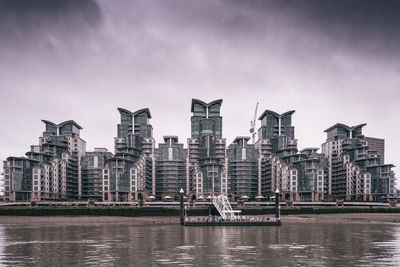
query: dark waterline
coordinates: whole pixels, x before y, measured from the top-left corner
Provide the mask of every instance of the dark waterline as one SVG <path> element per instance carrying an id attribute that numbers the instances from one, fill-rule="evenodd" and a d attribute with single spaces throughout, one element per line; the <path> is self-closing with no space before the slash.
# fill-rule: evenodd
<path id="1" fill-rule="evenodd" d="M 175 266 L 285 266 L 378 266 L 400 266 L 400 225 L 380 224 L 347 224 L 287 223 L 280 227 L 184 227 L 177 224 L 163 225 L 133 225 L 129 223 L 102 223 L 101 219 L 95 224 L 81 224 L 61 223 L 44 225 L 32 224 L 28 221 L 16 224 L 0 224 L 0 266 L 72 266 L 94 265 L 109 266 L 156 266 L 160 265 Z"/>

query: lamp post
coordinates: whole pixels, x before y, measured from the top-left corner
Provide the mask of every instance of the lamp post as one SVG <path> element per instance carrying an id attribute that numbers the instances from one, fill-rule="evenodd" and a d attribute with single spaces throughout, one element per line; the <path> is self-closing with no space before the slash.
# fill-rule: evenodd
<path id="1" fill-rule="evenodd" d="M 278 221 L 280 220 L 280 206 L 279 201 L 280 201 L 279 197 L 280 199 L 279 189 L 277 188 L 275 192 L 275 216 Z"/>
<path id="2" fill-rule="evenodd" d="M 180 192 L 180 221 L 181 225 L 184 225 L 184 194 L 183 196 L 184 192 L 182 188 L 181 187 L 179 194 Z"/>

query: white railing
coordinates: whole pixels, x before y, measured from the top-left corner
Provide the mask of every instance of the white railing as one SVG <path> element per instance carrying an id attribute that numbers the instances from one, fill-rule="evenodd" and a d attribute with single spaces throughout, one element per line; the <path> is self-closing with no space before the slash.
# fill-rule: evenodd
<path id="1" fill-rule="evenodd" d="M 223 220 L 233 220 L 237 219 L 238 215 L 236 215 L 236 213 L 240 213 L 242 211 L 233 210 L 229 202 L 227 197 L 224 195 L 220 195 L 218 196 L 214 196 L 213 199 L 213 204 L 216 208 L 217 210 L 220 214 Z"/>

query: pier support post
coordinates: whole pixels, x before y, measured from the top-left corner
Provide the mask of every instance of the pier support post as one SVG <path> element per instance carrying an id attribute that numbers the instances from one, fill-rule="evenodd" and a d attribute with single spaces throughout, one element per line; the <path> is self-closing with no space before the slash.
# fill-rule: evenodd
<path id="1" fill-rule="evenodd" d="M 280 220 L 280 195 L 278 187 L 275 192 L 275 216 L 277 220 Z"/>
<path id="2" fill-rule="evenodd" d="M 179 193 L 180 193 L 180 222 L 182 226 L 184 223 L 184 192 L 182 188 L 181 189 Z"/>

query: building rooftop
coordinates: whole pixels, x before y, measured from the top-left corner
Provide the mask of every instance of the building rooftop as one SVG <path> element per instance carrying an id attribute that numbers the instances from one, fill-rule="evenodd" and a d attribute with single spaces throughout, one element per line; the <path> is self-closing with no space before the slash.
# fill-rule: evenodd
<path id="1" fill-rule="evenodd" d="M 276 112 L 269 110 L 265 110 L 262 114 L 258 119 L 261 120 L 268 114 L 271 114 L 276 117 L 283 117 L 291 115 L 296 111 L 294 110 L 288 111 L 284 113 L 280 114 L 279 114 Z"/>
<path id="2" fill-rule="evenodd" d="M 210 107 L 217 104 L 221 104 L 223 100 L 222 99 L 218 99 L 210 102 L 208 103 L 204 103 L 206 102 L 196 99 L 192 99 L 191 110 L 191 112 L 194 112 L 194 104 L 198 104 L 208 108 L 209 107 Z"/>
<path id="3" fill-rule="evenodd" d="M 323 132 L 328 132 L 335 128 L 342 128 L 348 131 L 353 131 L 357 129 L 361 128 L 367 125 L 366 123 L 361 124 L 354 126 L 349 126 L 342 123 L 336 123 L 336 124 L 330 127 Z"/>

